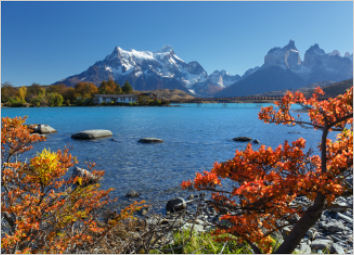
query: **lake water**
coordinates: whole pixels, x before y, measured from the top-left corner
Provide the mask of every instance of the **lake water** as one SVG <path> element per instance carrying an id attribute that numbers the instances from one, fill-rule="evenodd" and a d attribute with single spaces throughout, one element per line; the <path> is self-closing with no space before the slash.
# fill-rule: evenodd
<path id="1" fill-rule="evenodd" d="M 181 191 L 180 182 L 194 177 L 196 172 L 211 169 L 214 162 L 225 161 L 233 157 L 236 149 L 244 149 L 248 143 L 233 142 L 232 138 L 239 136 L 247 136 L 260 140 L 261 144 L 275 148 L 285 140 L 293 141 L 302 136 L 307 142 L 307 148 L 311 147 L 318 153 L 317 145 L 320 141 L 321 132 L 309 129 L 303 129 L 299 126 L 287 127 L 282 125 L 266 124 L 258 119 L 259 105 L 253 104 L 204 104 L 200 105 L 192 104 L 186 104 L 176 107 L 56 107 L 34 108 L 1 108 L 1 117 L 29 116 L 26 124 L 37 123 L 48 124 L 59 132 L 47 136 L 47 141 L 35 145 L 31 155 L 45 148 L 53 150 L 62 149 L 67 143 L 74 147 L 70 153 L 77 157 L 79 167 L 86 167 L 85 161 L 97 163 L 96 169 L 106 171 L 102 187 L 107 188 L 112 187 L 116 189 L 111 193 L 113 197 L 118 197 L 120 205 L 125 205 L 135 200 L 126 198 L 124 194 L 133 189 L 142 195 L 136 200 L 145 199 L 148 203 L 156 206 L 162 210 L 167 200 L 178 196 L 187 197 L 190 191 Z M 113 131 L 113 137 L 102 139 L 87 141 L 74 140 L 70 138 L 71 134 L 87 129 L 107 129 Z M 155 144 L 141 144 L 137 142 L 139 138 L 154 137 L 164 139 L 165 143 Z M 294 115 L 300 114 L 304 119 L 308 119 L 307 113 L 294 113 Z M 253 145 L 254 150 L 261 145 Z M 230 183 L 225 183 L 225 188 L 229 187 Z M 288 134 L 295 131 L 300 134 Z M 334 138 L 334 134 L 330 134 L 330 138 Z"/>

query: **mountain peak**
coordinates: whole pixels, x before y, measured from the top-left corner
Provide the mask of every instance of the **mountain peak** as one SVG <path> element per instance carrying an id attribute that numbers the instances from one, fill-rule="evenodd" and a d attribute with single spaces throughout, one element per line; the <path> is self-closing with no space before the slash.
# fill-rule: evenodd
<path id="1" fill-rule="evenodd" d="M 282 50 L 291 50 L 289 49 L 297 50 L 296 46 L 295 45 L 295 41 L 294 40 L 290 40 L 288 44 L 282 48 L 284 49 Z"/>
<path id="2" fill-rule="evenodd" d="M 169 52 L 173 51 L 172 46 L 168 45 L 165 45 L 158 51 L 163 52 Z"/>
<path id="3" fill-rule="evenodd" d="M 312 45 L 306 52 L 305 54 L 309 52 L 311 52 L 319 54 L 325 54 L 324 50 L 320 48 L 318 44 L 317 43 L 313 45 Z"/>
<path id="4" fill-rule="evenodd" d="M 341 55 L 339 51 L 337 50 L 335 50 L 329 53 L 327 54 L 331 56 L 336 56 L 336 55 L 340 57 Z"/>
<path id="5" fill-rule="evenodd" d="M 113 49 L 113 52 L 121 52 L 123 49 L 121 47 L 117 46 Z"/>

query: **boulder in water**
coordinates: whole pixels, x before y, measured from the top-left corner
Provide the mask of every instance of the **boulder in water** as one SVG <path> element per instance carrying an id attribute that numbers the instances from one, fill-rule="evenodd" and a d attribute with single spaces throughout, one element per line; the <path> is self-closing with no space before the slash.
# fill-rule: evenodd
<path id="1" fill-rule="evenodd" d="M 166 205 L 166 211 L 171 212 L 171 213 L 174 212 L 185 209 L 187 205 L 184 199 L 182 198 L 177 198 L 169 200 L 167 204 Z"/>
<path id="2" fill-rule="evenodd" d="M 93 139 L 100 138 L 109 137 L 113 135 L 111 131 L 110 130 L 94 129 L 92 130 L 87 130 L 76 133 L 71 136 L 71 138 L 76 139 Z"/>
<path id="3" fill-rule="evenodd" d="M 143 138 L 139 140 L 138 141 L 138 142 L 143 143 L 163 143 L 164 141 L 160 139 L 156 138 Z"/>
<path id="4" fill-rule="evenodd" d="M 125 196 L 128 197 L 138 197 L 141 195 L 139 193 L 134 190 L 129 191 Z"/>
<path id="5" fill-rule="evenodd" d="M 83 178 L 83 180 L 82 184 L 90 184 L 98 182 L 100 178 L 94 175 L 94 174 L 87 170 L 82 168 L 76 167 L 75 167 L 73 171 L 72 178 L 74 178 L 78 176 Z"/>
<path id="6" fill-rule="evenodd" d="M 32 132 L 30 133 L 35 133 L 44 134 L 55 133 L 58 131 L 48 125 L 44 124 L 29 124 L 28 127 L 32 129 Z"/>
<path id="7" fill-rule="evenodd" d="M 253 139 L 249 137 L 237 137 L 232 139 L 234 140 L 232 141 L 242 142 L 246 142 L 254 140 Z"/>

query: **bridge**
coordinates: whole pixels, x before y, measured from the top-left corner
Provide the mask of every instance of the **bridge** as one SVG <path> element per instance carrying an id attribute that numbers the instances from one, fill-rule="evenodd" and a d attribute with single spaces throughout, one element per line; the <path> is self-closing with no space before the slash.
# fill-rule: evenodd
<path id="1" fill-rule="evenodd" d="M 174 100 L 170 100 L 171 103 L 197 103 L 197 104 L 209 102 L 220 103 L 238 103 L 242 102 L 243 103 L 267 103 L 275 101 L 279 101 L 284 97 L 282 96 L 243 96 L 241 97 L 220 97 L 200 98 L 186 99 Z M 326 97 L 322 97 L 318 99 L 321 100 L 327 99 Z"/>

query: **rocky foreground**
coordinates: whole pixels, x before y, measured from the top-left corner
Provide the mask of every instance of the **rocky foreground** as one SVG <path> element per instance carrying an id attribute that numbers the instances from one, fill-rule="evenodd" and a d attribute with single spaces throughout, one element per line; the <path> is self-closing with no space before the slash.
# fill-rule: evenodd
<path id="1" fill-rule="evenodd" d="M 143 208 L 140 212 L 142 217 L 139 221 L 146 230 L 150 229 L 158 232 L 165 233 L 160 240 L 161 246 L 173 243 L 171 231 L 178 229 L 191 229 L 197 232 L 205 232 L 214 229 L 216 225 L 223 225 L 227 226 L 228 222 L 223 222 L 220 218 L 227 213 L 232 213 L 226 208 L 218 212 L 210 205 L 206 198 L 206 193 L 202 192 L 196 195 L 190 195 L 187 199 L 181 198 L 176 198 L 166 202 L 166 215 L 156 215 L 153 208 Z M 340 207 L 324 211 L 320 219 L 309 230 L 298 246 L 295 251 L 298 254 L 305 254 L 314 253 L 321 254 L 325 253 L 338 254 L 353 254 L 353 195 L 346 197 L 338 197 L 333 204 Z M 296 223 L 300 218 L 297 214 L 290 221 L 277 221 L 278 227 L 289 225 L 281 230 L 274 233 L 272 236 L 280 245 Z M 295 207 L 306 208 L 310 206 L 311 202 L 305 196 L 296 198 L 292 205 Z M 89 171 L 76 167 L 73 172 L 73 176 L 84 176 L 93 181 L 98 181 Z M 347 184 L 352 187 L 353 185 L 353 177 L 351 176 L 346 179 Z M 125 196 L 129 197 L 139 197 L 138 193 L 132 191 Z"/>
<path id="2" fill-rule="evenodd" d="M 320 220 L 309 230 L 296 249 L 295 252 L 299 254 L 305 254 L 316 253 L 321 254 L 325 253 L 338 254 L 353 254 L 353 196 L 348 197 L 340 197 L 336 199 L 335 204 L 344 207 L 350 207 L 350 209 L 337 209 L 325 210 L 322 215 Z M 215 209 L 210 206 L 206 199 L 205 192 L 199 195 L 191 196 L 186 200 L 182 198 L 177 198 L 169 201 L 166 206 L 166 215 L 160 218 L 155 216 L 149 216 L 149 211 L 145 208 L 141 212 L 144 217 L 147 226 L 151 226 L 159 224 L 162 222 L 172 224 L 174 228 L 187 229 L 192 229 L 198 232 L 204 232 L 212 230 L 216 225 L 228 223 L 220 221 L 220 217 L 227 211 L 217 213 Z M 276 232 L 272 237 L 280 243 L 281 243 L 286 236 L 291 231 L 292 227 L 285 227 L 280 231 Z M 309 200 L 305 197 L 300 197 L 294 202 L 294 206 L 304 206 L 305 208 L 309 206 Z M 280 221 L 276 223 L 280 226 L 288 223 Z M 293 226 L 300 216 L 295 216 Z"/>

